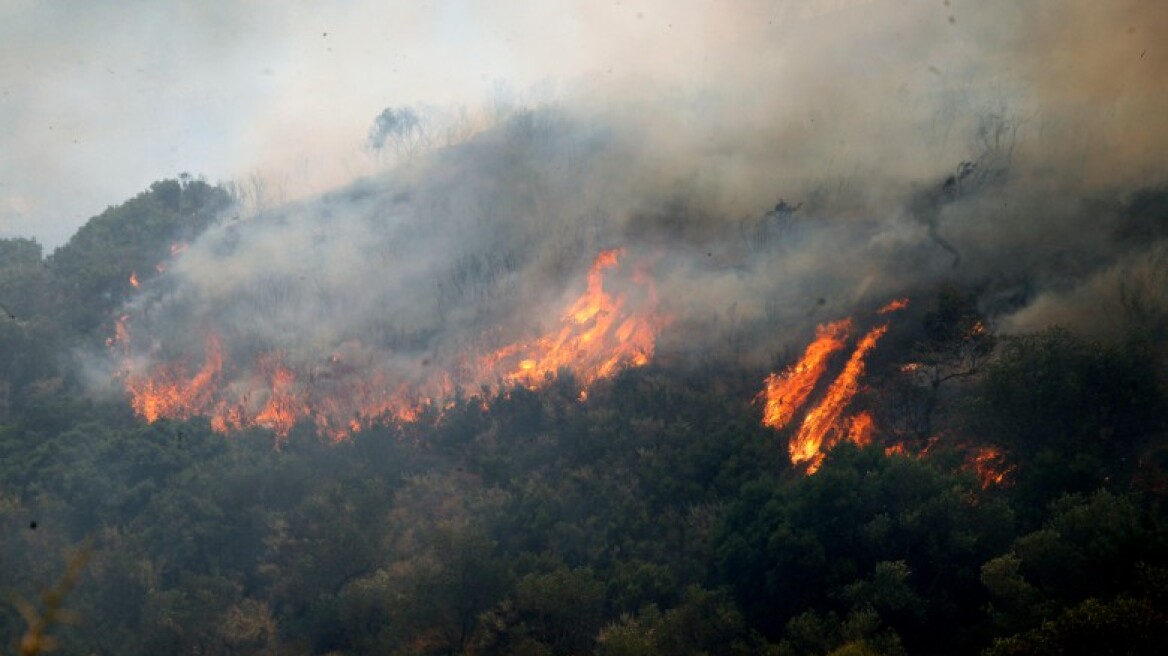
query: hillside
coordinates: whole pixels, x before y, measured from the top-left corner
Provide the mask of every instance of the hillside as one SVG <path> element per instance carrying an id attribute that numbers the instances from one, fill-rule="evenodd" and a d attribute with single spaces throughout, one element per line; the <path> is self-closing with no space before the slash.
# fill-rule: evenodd
<path id="1" fill-rule="evenodd" d="M 2 653 L 11 653 L 47 607 L 37 596 L 66 576 L 68 615 L 48 627 L 63 654 L 893 654 L 1154 653 L 1168 636 L 1168 324 L 1164 320 L 1165 191 L 1156 188 L 1042 203 L 1048 189 L 1008 175 L 996 152 L 984 152 L 935 179 L 895 188 L 893 209 L 848 208 L 813 198 L 729 220 L 705 194 L 632 195 L 639 181 L 610 179 L 604 167 L 627 152 L 627 142 L 556 113 L 533 112 L 392 173 L 241 220 L 224 190 L 193 179 L 168 180 L 97 216 L 48 258 L 31 239 L 0 240 L 0 589 L 20 601 L 0 606 Z M 1036 206 L 1046 213 L 1021 227 Z"/>

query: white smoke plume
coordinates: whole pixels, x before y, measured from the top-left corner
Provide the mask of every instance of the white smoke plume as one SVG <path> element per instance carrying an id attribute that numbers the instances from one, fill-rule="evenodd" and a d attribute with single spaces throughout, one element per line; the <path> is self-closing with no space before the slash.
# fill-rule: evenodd
<path id="1" fill-rule="evenodd" d="M 532 107 L 516 107 L 439 131 L 406 106 L 370 109 L 369 146 L 379 151 L 398 146 L 383 170 L 331 192 L 221 223 L 185 250 L 126 307 L 132 336 L 122 347 L 139 376 L 163 362 L 186 361 L 192 373 L 207 356 L 207 334 L 217 335 L 229 364 L 218 383 L 258 407 L 272 385 L 252 362 L 276 352 L 304 385 L 322 387 L 356 373 L 381 385 L 420 384 L 440 373 L 458 372 L 482 353 L 555 330 L 569 301 L 582 291 L 591 260 L 604 249 L 623 248 L 620 269 L 609 272 L 605 284 L 630 293 L 625 310 L 660 317 L 660 355 L 682 359 L 722 351 L 755 362 L 806 336 L 816 323 L 951 281 L 977 289 L 985 308 L 1004 329 L 1032 330 L 1054 321 L 1090 327 L 1115 319 L 1103 298 L 1130 298 L 1137 276 L 1145 315 L 1165 307 L 1152 262 L 1162 262 L 1163 231 L 1137 243 L 1122 236 L 1134 217 L 1125 204 L 1133 192 L 1165 183 L 1157 158 L 1165 149 L 1165 92 L 1157 77 L 1168 55 L 1153 35 L 1168 11 L 1157 2 L 1059 3 L 953 2 L 903 4 L 886 2 L 747 3 L 733 12 L 708 6 L 700 27 L 679 20 L 678 29 L 701 31 L 700 52 L 622 51 L 622 57 L 647 59 L 629 75 L 586 75 Z M 637 290 L 642 273 L 653 280 L 652 293 Z"/>

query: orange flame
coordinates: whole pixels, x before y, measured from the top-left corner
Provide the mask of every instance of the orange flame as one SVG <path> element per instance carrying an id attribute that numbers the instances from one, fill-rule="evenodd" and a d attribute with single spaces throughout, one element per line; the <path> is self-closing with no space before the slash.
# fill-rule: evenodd
<path id="1" fill-rule="evenodd" d="M 909 304 L 909 298 L 903 298 L 901 299 L 896 299 L 890 302 L 879 310 L 877 312 L 878 315 L 883 315 L 902 310 L 907 308 Z"/>
<path id="2" fill-rule="evenodd" d="M 659 323 L 650 315 L 631 314 L 626 308 L 626 296 L 609 294 L 604 288 L 604 271 L 618 266 L 621 250 L 609 250 L 599 253 L 588 274 L 586 291 L 562 313 L 560 329 L 528 342 L 517 342 L 503 347 L 481 360 L 484 371 L 500 371 L 504 381 L 535 389 L 564 369 L 571 371 L 585 388 L 599 379 L 610 377 L 624 366 L 636 367 L 646 365 L 653 354 Z M 655 304 L 655 291 L 646 276 L 636 275 L 633 280 L 648 288 L 651 303 Z"/>
<path id="3" fill-rule="evenodd" d="M 808 473 L 814 473 L 821 463 L 825 446 L 829 449 L 839 440 L 841 435 L 840 418 L 859 389 L 859 379 L 865 368 L 864 359 L 889 328 L 885 325 L 873 329 L 862 338 L 840 374 L 826 391 L 822 400 L 805 415 L 797 435 L 790 442 L 788 448 L 792 464 L 808 463 Z M 829 434 L 834 432 L 836 436 L 828 441 Z"/>
<path id="4" fill-rule="evenodd" d="M 871 415 L 865 411 L 861 411 L 849 420 L 847 426 L 847 440 L 861 447 L 871 444 L 875 431 L 875 422 Z"/>
<path id="5" fill-rule="evenodd" d="M 651 314 L 635 314 L 626 295 L 605 291 L 604 272 L 619 267 L 619 249 L 601 252 L 588 273 L 586 291 L 562 312 L 559 328 L 532 340 L 511 343 L 484 357 L 466 357 L 458 373 L 439 371 L 411 382 L 389 372 L 360 366 L 362 355 L 356 342 L 349 342 L 319 366 L 306 371 L 289 364 L 279 353 L 262 354 L 242 379 L 230 382 L 232 372 L 225 373 L 223 348 L 214 334 L 208 338 L 202 368 L 191 377 L 182 361 L 157 364 L 144 373 L 135 372 L 127 316 L 118 321 L 115 336 L 107 341 L 111 351 L 118 347 L 127 363 L 122 378 L 135 412 L 150 423 L 160 418 L 186 419 L 198 415 L 209 416 L 212 429 L 223 433 L 255 426 L 271 429 L 282 440 L 301 420 L 312 423 L 320 435 L 339 440 L 383 420 L 415 421 L 429 410 L 444 411 L 459 385 L 469 389 L 492 389 L 491 380 L 536 388 L 562 369 L 572 372 L 583 387 L 616 373 L 620 368 L 642 366 L 651 359 L 662 322 Z M 646 292 L 650 306 L 656 303 L 655 291 L 649 278 L 637 270 L 631 279 Z"/>
<path id="6" fill-rule="evenodd" d="M 129 358 L 130 354 L 129 347 L 130 349 L 129 341 L 130 337 L 129 328 L 129 315 L 122 314 L 115 323 L 113 336 L 106 339 L 105 343 L 108 349 L 112 352 L 116 349 L 121 351 L 122 358 Z"/>
<path id="7" fill-rule="evenodd" d="M 885 447 L 884 451 L 886 456 L 894 456 L 892 455 L 904 456 L 908 454 L 907 448 L 904 442 L 897 442 Z"/>
<path id="8" fill-rule="evenodd" d="M 1008 485 L 1016 466 L 1008 462 L 1004 453 L 996 447 L 983 445 L 972 445 L 957 438 L 955 447 L 965 456 L 962 468 L 973 472 L 981 488 L 986 489 L 991 487 Z M 942 437 L 937 434 L 928 438 L 924 446 L 918 449 L 910 446 L 904 441 L 893 443 L 885 448 L 885 455 L 909 456 L 921 459 L 930 457 L 933 451 L 942 441 Z"/>
<path id="9" fill-rule="evenodd" d="M 772 373 L 764 381 L 765 386 L 759 397 L 765 402 L 762 424 L 779 430 L 787 425 L 809 397 L 819 379 L 825 371 L 829 357 L 844 346 L 851 329 L 851 320 L 845 319 L 838 322 L 817 326 L 816 338 L 806 349 L 801 359 L 780 375 Z"/>
<path id="10" fill-rule="evenodd" d="M 138 288 L 140 284 L 136 272 L 132 271 L 129 277 L 129 282 L 133 288 Z"/>
<path id="11" fill-rule="evenodd" d="M 1004 485 L 1016 467 L 1007 462 L 1004 454 L 996 448 L 991 446 L 982 446 L 975 449 L 969 460 L 969 464 L 972 468 L 982 488 L 987 489 L 992 486 Z"/>
<path id="12" fill-rule="evenodd" d="M 286 437 L 300 418 L 309 414 L 310 410 L 308 407 L 302 391 L 297 388 L 295 374 L 278 360 L 274 359 L 270 364 L 270 383 L 271 391 L 266 403 L 254 419 L 255 424 L 273 430 L 278 437 Z"/>
<path id="13" fill-rule="evenodd" d="M 808 474 L 816 473 L 826 452 L 844 439 L 861 446 L 870 445 L 876 432 L 875 421 L 869 413 L 861 411 L 849 417 L 843 415 L 860 389 L 860 381 L 865 369 L 865 359 L 888 330 L 888 325 L 884 324 L 870 330 L 860 340 L 840 373 L 827 388 L 814 406 L 804 414 L 797 433 L 787 442 L 791 464 L 805 466 Z M 766 378 L 764 388 L 759 397 L 765 404 L 762 424 L 780 430 L 792 422 L 813 392 L 826 370 L 830 356 L 844 347 L 853 327 L 849 318 L 834 323 L 818 326 L 815 340 L 809 345 L 800 361 L 779 375 L 772 374 Z M 876 313 L 883 315 L 907 308 L 908 298 L 891 301 Z M 887 452 L 904 452 L 902 447 Z"/>
<path id="14" fill-rule="evenodd" d="M 214 391 L 212 384 L 221 371 L 223 362 L 222 347 L 217 337 L 212 335 L 207 338 L 203 365 L 197 373 L 188 379 L 185 366 L 180 362 L 159 367 L 149 378 L 143 379 L 128 375 L 125 383 L 131 394 L 131 403 L 135 412 L 151 423 L 162 417 L 184 419 L 200 414 L 212 398 Z"/>

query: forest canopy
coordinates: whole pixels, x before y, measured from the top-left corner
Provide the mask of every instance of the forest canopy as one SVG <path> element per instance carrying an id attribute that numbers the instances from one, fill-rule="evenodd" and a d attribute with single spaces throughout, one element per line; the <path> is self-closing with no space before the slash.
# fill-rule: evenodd
<path id="1" fill-rule="evenodd" d="M 402 415 L 364 422 L 331 441 L 310 418 L 223 428 L 203 414 L 145 417 L 124 390 L 92 389 L 92 354 L 118 355 L 118 329 L 127 313 L 145 313 L 140 285 L 175 294 L 168 267 L 183 269 L 186 245 L 237 233 L 227 190 L 186 177 L 162 182 L 94 218 L 47 258 L 33 239 L 0 239 L 0 558 L 0 587 L 18 602 L 0 607 L 3 652 L 12 652 L 55 607 L 38 596 L 64 579 L 70 588 L 59 603 L 70 612 L 46 629 L 63 651 L 84 654 L 780 654 L 1047 654 L 1089 645 L 1131 654 L 1154 651 L 1168 635 L 1168 471 L 1166 350 L 1144 320 L 1111 339 L 1056 326 L 1022 334 L 995 330 L 995 288 L 956 278 L 927 282 L 903 306 L 857 310 L 807 393 L 814 405 L 861 355 L 866 358 L 832 439 L 813 469 L 787 458 L 801 425 L 764 425 L 763 379 L 796 380 L 802 348 L 774 350 L 763 363 L 738 343 L 750 330 L 719 334 L 725 352 L 696 357 L 663 341 L 652 358 L 629 358 L 587 381 L 570 364 L 537 377 L 499 378 Z M 489 299 L 517 265 L 505 259 L 458 259 L 451 278 L 463 294 Z M 782 242 L 801 231 L 788 204 L 743 234 L 755 251 L 790 256 Z M 603 276 L 621 270 L 615 253 L 611 265 L 598 258 L 582 291 L 615 302 L 647 293 L 644 281 L 622 286 Z M 1160 211 L 1148 192 L 1121 206 L 1117 216 Z M 356 374 L 337 357 L 317 381 Z M 861 439 L 842 436 L 862 415 L 872 423 Z M 424 336 L 387 336 L 396 349 Z M 867 351 L 858 346 L 865 331 L 881 340 Z"/>

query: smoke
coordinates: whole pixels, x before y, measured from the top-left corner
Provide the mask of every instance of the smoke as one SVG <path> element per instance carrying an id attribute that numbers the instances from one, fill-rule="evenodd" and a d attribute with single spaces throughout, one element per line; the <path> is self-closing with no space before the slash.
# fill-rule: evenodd
<path id="1" fill-rule="evenodd" d="M 1052 325 L 1058 325 L 1082 333 L 1107 339 L 1121 339 L 1135 335 L 1161 344 L 1168 335 L 1168 243 L 1162 241 L 1147 250 L 1141 249 L 1122 257 L 1116 262 L 1081 278 L 1076 277 L 1065 289 L 1056 287 L 1040 293 L 1027 305 L 1004 320 L 1003 329 L 1010 332 L 1033 332 Z"/>
<path id="2" fill-rule="evenodd" d="M 623 248 L 620 267 L 606 274 L 605 285 L 628 295 L 623 311 L 660 317 L 659 355 L 684 360 L 722 355 L 761 363 L 785 346 L 804 342 L 816 325 L 951 281 L 978 290 L 984 307 L 1004 330 L 1031 330 L 1055 322 L 1115 335 L 1116 316 L 1162 322 L 1163 233 L 1137 243 L 1122 237 L 1133 191 L 1163 181 L 1152 155 L 1163 152 L 1165 93 L 1155 76 L 1167 55 L 1153 36 L 1167 13 L 1159 2 L 1116 2 L 1108 12 L 1089 2 L 960 2 L 952 0 L 902 10 L 893 2 L 751 3 L 731 12 L 708 6 L 700 26 L 664 6 L 646 5 L 703 37 L 678 52 L 605 50 L 602 56 L 640 63 L 625 74 L 588 74 L 530 107 L 518 106 L 431 140 L 437 114 L 399 106 L 369 109 L 368 145 L 376 150 L 397 149 L 381 171 L 331 192 L 220 224 L 187 248 L 129 303 L 128 370 L 143 376 L 163 362 L 184 361 L 193 372 L 207 356 L 207 334 L 217 335 L 231 364 L 223 382 L 239 400 L 267 395 L 263 354 L 275 354 L 309 386 L 328 387 L 345 376 L 419 388 L 444 374 L 465 385 L 492 382 L 456 375 L 482 354 L 556 330 L 565 307 L 582 291 L 592 259 L 603 249 Z"/>

